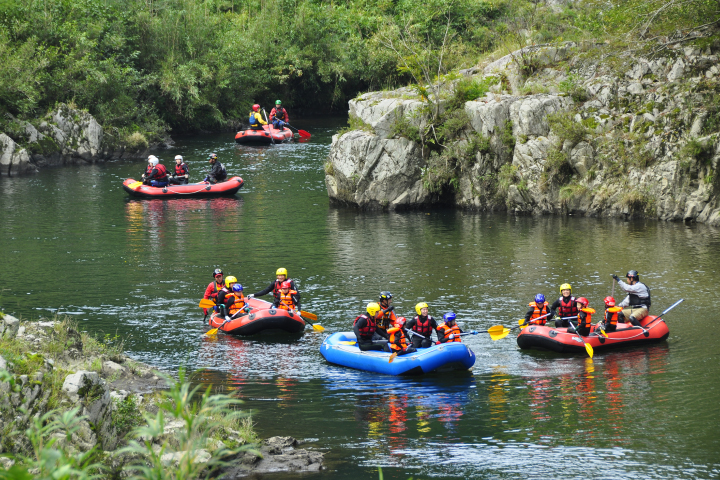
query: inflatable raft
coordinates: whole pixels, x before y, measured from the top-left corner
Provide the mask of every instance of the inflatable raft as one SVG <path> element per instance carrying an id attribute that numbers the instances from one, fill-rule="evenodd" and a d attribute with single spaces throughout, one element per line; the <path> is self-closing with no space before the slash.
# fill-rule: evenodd
<path id="1" fill-rule="evenodd" d="M 253 130 L 249 129 L 240 131 L 236 134 L 235 139 L 236 143 L 241 144 L 246 144 L 265 145 L 292 141 L 294 137 L 292 130 L 285 128 L 281 130 L 268 125 L 264 125 L 262 130 Z"/>
<path id="2" fill-rule="evenodd" d="M 209 322 L 210 328 L 217 328 L 227 334 L 245 336 L 261 333 L 271 333 L 284 332 L 298 334 L 304 332 L 305 322 L 299 315 L 287 310 L 272 308 L 272 304 L 264 300 L 252 298 L 245 301 L 250 308 L 248 315 L 241 316 L 226 323 L 224 318 L 215 313 L 210 316 Z"/>
<path id="3" fill-rule="evenodd" d="M 389 364 L 390 353 L 379 351 L 362 351 L 357 347 L 355 334 L 351 332 L 338 332 L 325 339 L 320 348 L 320 352 L 329 363 L 365 371 L 391 375 L 416 375 L 438 371 L 469 370 L 475 364 L 475 355 L 469 347 L 462 343 L 455 342 L 418 349 L 417 352 L 398 356 Z"/>
<path id="4" fill-rule="evenodd" d="M 243 178 L 235 176 L 225 181 L 214 184 L 204 183 L 195 183 L 183 185 L 170 185 L 163 187 L 155 187 L 141 184 L 142 182 L 129 178 L 123 182 L 123 187 L 128 194 L 142 198 L 167 198 L 190 197 L 206 197 L 227 196 L 236 194 L 244 183 Z"/>
<path id="5" fill-rule="evenodd" d="M 607 332 L 607 339 L 598 332 L 593 331 L 587 336 L 580 338 L 576 333 L 568 333 L 566 328 L 557 328 L 549 326 L 532 325 L 522 330 L 517 338 L 517 345 L 523 349 L 539 348 L 564 353 L 582 353 L 586 351 L 583 341 L 591 345 L 594 351 L 663 341 L 668 338 L 669 330 L 664 320 L 655 316 L 649 316 L 641 321 L 642 328 L 626 323 L 618 324 L 617 330 L 613 332 Z"/>

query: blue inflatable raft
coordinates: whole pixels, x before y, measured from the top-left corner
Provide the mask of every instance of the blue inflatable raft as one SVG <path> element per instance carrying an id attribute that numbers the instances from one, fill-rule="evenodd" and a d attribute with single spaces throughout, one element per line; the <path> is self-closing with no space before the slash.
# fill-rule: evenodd
<path id="1" fill-rule="evenodd" d="M 468 370 L 475 364 L 475 355 L 469 347 L 462 343 L 456 342 L 439 345 L 434 345 L 427 349 L 421 348 L 416 352 L 396 357 L 393 362 L 389 363 L 390 353 L 379 351 L 362 351 L 355 345 L 356 338 L 353 332 L 338 332 L 326 338 L 320 348 L 320 352 L 329 363 L 365 371 L 391 375 L 417 375 L 437 371 Z"/>

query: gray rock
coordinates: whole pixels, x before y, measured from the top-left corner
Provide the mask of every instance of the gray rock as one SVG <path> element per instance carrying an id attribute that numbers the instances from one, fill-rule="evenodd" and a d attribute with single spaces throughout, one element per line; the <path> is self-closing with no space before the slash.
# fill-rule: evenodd
<path id="1" fill-rule="evenodd" d="M 20 327 L 20 323 L 18 319 L 10 315 L 5 314 L 2 320 L 4 327 L 2 335 L 8 338 L 15 338 L 18 334 Z"/>
<path id="2" fill-rule="evenodd" d="M 93 387 L 101 386 L 105 383 L 96 372 L 85 371 L 81 371 L 67 376 L 61 389 L 74 404 L 80 401 L 81 397 L 85 397 Z"/>
<path id="3" fill-rule="evenodd" d="M 199 449 L 191 452 L 184 451 L 168 453 L 161 455 L 161 461 L 163 465 L 177 467 L 182 460 L 190 455 L 192 463 L 199 464 L 207 463 L 212 459 L 212 455 L 207 450 Z"/>
<path id="4" fill-rule="evenodd" d="M 586 142 L 579 142 L 572 150 L 570 156 L 570 162 L 575 170 L 576 170 L 581 177 L 585 177 L 588 171 L 592 166 L 594 162 L 594 151 L 591 145 Z"/>
<path id="5" fill-rule="evenodd" d="M 0 174 L 10 175 L 15 174 L 21 174 L 36 171 L 35 167 L 30 162 L 29 154 L 26 149 L 20 149 L 18 145 L 9 137 L 3 133 L 0 133 Z"/>
<path id="6" fill-rule="evenodd" d="M 0 354 L 0 370 L 7 370 L 8 364 L 7 366 L 7 362 Z"/>
<path id="7" fill-rule="evenodd" d="M 630 93 L 636 95 L 640 95 L 645 93 L 645 91 L 642 85 L 642 84 L 636 82 L 632 82 L 628 85 L 627 89 L 628 93 Z"/>
<path id="8" fill-rule="evenodd" d="M 105 361 L 102 365 L 102 370 L 104 374 L 109 376 L 116 375 L 122 375 L 126 373 L 127 369 L 121 365 L 118 364 L 112 361 Z"/>
<path id="9" fill-rule="evenodd" d="M 686 65 L 682 58 L 677 58 L 670 71 L 667 76 L 668 81 L 674 82 L 678 80 L 683 77 L 684 71 Z"/>

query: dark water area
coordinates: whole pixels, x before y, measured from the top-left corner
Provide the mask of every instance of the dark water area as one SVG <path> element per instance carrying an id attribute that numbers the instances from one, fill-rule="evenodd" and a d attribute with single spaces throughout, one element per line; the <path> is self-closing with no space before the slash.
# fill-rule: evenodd
<path id="1" fill-rule="evenodd" d="M 6 312 L 29 319 L 61 313 L 74 316 L 86 330 L 99 334 L 123 335 L 128 355 L 176 373 L 181 364 L 195 370 L 195 381 L 226 391 L 236 391 L 252 411 L 260 436 L 291 435 L 326 453 L 328 470 L 311 478 L 375 479 L 380 465 L 386 479 L 429 478 L 654 478 L 718 478 L 720 474 L 720 343 L 715 332 L 720 261 L 720 231 L 700 225 L 567 217 L 519 217 L 437 209 L 399 213 L 365 212 L 329 207 L 322 171 L 332 135 L 345 120 L 313 121 L 294 125 L 314 133 L 310 142 L 259 148 L 236 146 L 230 134 L 180 138 L 173 149 L 158 155 L 169 166 L 175 154 L 184 154 L 194 179 L 205 177 L 207 154 L 215 150 L 230 172 L 247 181 L 238 196 L 218 199 L 132 200 L 121 189 L 121 181 L 141 174 L 143 162 L 118 161 L 102 165 L 48 169 L 32 177 L 0 178 L 0 304 Z M 393 292 L 397 312 L 410 317 L 417 301 L 429 302 L 434 317 L 453 309 L 465 329 L 485 329 L 496 324 L 515 325 L 537 292 L 555 299 L 560 283 L 568 282 L 598 310 L 611 290 L 610 274 L 636 269 L 652 289 L 654 314 L 683 297 L 686 301 L 666 316 L 671 333 L 667 342 L 647 347 L 596 353 L 594 358 L 518 349 L 513 334 L 494 343 L 487 335 L 465 337 L 478 359 L 471 372 L 412 378 L 378 376 L 327 365 L 318 350 L 325 334 L 308 330 L 300 339 L 274 336 L 254 338 L 206 337 L 198 302 L 216 266 L 237 277 L 249 293 L 267 286 L 278 267 L 286 267 L 299 285 L 305 310 L 317 313 L 326 333 L 349 330 L 353 319 L 383 289 Z M 286 473 L 262 478 L 297 478 Z"/>

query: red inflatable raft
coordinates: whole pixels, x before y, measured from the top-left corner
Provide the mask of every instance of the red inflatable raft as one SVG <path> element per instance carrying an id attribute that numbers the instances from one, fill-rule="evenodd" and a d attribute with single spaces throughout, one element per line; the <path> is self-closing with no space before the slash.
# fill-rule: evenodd
<path id="1" fill-rule="evenodd" d="M 304 332 L 305 322 L 299 315 L 284 309 L 276 309 L 272 308 L 272 304 L 263 300 L 253 298 L 251 299 L 246 299 L 246 303 L 251 307 L 250 313 L 225 323 L 223 317 L 215 313 L 211 315 L 209 322 L 210 328 L 216 328 L 228 334 L 245 336 L 252 335 L 262 332 L 266 332 L 271 333 L 281 331 L 296 334 Z"/>
<path id="2" fill-rule="evenodd" d="M 144 185 L 140 182 L 130 178 L 126 179 L 123 183 L 123 187 L 127 193 L 137 197 L 146 198 L 167 198 L 190 197 L 209 197 L 235 195 L 244 184 L 243 178 L 235 176 L 226 181 L 215 184 L 204 183 L 195 183 L 183 185 L 169 185 L 165 187 L 155 187 Z"/>
<path id="3" fill-rule="evenodd" d="M 655 316 L 649 316 L 641 321 L 642 328 L 626 323 L 618 324 L 616 332 L 607 332 L 607 339 L 598 332 L 593 331 L 587 336 L 580 338 L 576 333 L 568 333 L 566 328 L 557 328 L 549 326 L 532 325 L 522 330 L 517 338 L 518 346 L 523 349 L 538 348 L 564 353 L 582 353 L 586 351 L 583 341 L 591 345 L 593 350 L 606 349 L 664 341 L 668 338 L 669 330 L 664 320 Z"/>
<path id="4" fill-rule="evenodd" d="M 238 144 L 249 144 L 264 145 L 287 142 L 291 141 L 294 137 L 293 133 L 289 128 L 284 128 L 281 130 L 268 125 L 264 125 L 262 130 L 251 130 L 251 129 L 239 131 L 236 135 L 235 140 Z"/>

